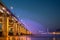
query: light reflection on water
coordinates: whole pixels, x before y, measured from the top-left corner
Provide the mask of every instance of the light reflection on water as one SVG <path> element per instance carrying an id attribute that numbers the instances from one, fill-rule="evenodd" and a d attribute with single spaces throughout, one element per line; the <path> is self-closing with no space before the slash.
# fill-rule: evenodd
<path id="1" fill-rule="evenodd" d="M 47 38 L 39 37 L 34 37 L 26 36 L 22 36 L 21 35 L 20 40 L 60 40 L 60 38 L 53 38 L 45 37 Z"/>
<path id="2" fill-rule="evenodd" d="M 31 40 L 31 37 L 27 36 L 22 36 L 21 35 L 20 40 Z"/>
<path id="3" fill-rule="evenodd" d="M 26 36 L 22 36 L 21 35 L 20 40 L 49 40 L 49 38 L 40 38 L 30 37 Z"/>

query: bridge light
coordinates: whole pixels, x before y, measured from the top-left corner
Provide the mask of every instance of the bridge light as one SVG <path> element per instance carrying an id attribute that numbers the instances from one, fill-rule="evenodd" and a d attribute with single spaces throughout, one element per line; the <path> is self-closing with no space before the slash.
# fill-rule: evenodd
<path id="1" fill-rule="evenodd" d="M 12 9 L 13 9 L 13 6 L 9 7 Z"/>
<path id="2" fill-rule="evenodd" d="M 4 7 L 1 9 L 6 10 Z"/>
<path id="3" fill-rule="evenodd" d="M 10 14 L 8 11 L 6 12 L 9 14 Z"/>
<path id="4" fill-rule="evenodd" d="M 21 16 L 16 16 L 19 18 Z"/>
<path id="5" fill-rule="evenodd" d="M 3 10 L 1 8 L 0 11 L 1 12 L 3 13 Z"/>

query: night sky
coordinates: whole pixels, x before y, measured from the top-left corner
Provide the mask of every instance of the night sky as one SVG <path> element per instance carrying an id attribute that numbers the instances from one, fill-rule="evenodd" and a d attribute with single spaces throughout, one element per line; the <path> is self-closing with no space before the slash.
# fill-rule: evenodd
<path id="1" fill-rule="evenodd" d="M 37 33 L 41 31 L 41 32 L 45 30 L 46 32 L 47 29 L 51 31 L 57 30 L 56 29 L 60 28 L 60 1 L 58 0 L 2 0 L 4 3 L 13 13 L 14 14 L 17 16 L 21 16 L 18 18 L 22 21 L 23 25 L 24 23 L 26 27 L 31 31 Z M 12 9 L 11 10 L 11 8 L 12 8 Z M 53 30 L 53 29 L 54 29 L 54 30 Z"/>

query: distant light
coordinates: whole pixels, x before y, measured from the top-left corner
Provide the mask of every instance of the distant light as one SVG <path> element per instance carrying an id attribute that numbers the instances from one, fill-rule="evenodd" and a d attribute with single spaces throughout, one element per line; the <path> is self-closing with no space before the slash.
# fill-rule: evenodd
<path id="1" fill-rule="evenodd" d="M 40 31 L 40 30 L 38 31 L 42 33 L 44 31 Z"/>
<path id="2" fill-rule="evenodd" d="M 3 14 L 3 10 L 0 9 L 0 13 L 1 11 Z"/>
<path id="3" fill-rule="evenodd" d="M 55 32 L 52 33 L 55 34 Z"/>
<path id="4" fill-rule="evenodd" d="M 21 16 L 16 16 L 19 18 Z"/>
<path id="5" fill-rule="evenodd" d="M 12 9 L 13 9 L 13 6 L 9 7 Z"/>

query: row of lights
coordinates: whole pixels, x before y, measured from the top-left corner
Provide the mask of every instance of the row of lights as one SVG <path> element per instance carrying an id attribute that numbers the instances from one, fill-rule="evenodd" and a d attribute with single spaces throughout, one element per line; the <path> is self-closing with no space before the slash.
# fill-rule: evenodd
<path id="1" fill-rule="evenodd" d="M 0 12 L 4 13 L 2 12 L 7 11 L 6 13 L 10 14 L 9 13 L 6 9 L 7 8 L 2 7 L 2 9 L 0 9 Z M 10 8 L 13 9 L 12 5 Z"/>
<path id="2" fill-rule="evenodd" d="M 6 8 L 2 7 L 2 9 L 0 9 L 0 12 L 4 13 L 5 10 L 6 12 Z M 10 8 L 13 9 L 12 5 Z M 10 14 L 8 11 L 6 13 Z M 19 16 L 18 17 L 19 19 Z M 14 19 L 15 19 L 15 18 L 14 17 Z"/>
<path id="3" fill-rule="evenodd" d="M 6 12 L 6 10 L 3 6 L 1 10 L 0 8 L 0 12 L 4 13 L 5 10 Z M 8 10 L 7 13 L 9 14 Z"/>
<path id="4" fill-rule="evenodd" d="M 4 11 L 7 11 L 6 13 L 10 14 L 9 13 L 9 12 L 5 9 L 7 8 L 2 7 L 2 9 L 0 9 L 0 12 L 4 13 Z M 16 20 L 14 16 L 14 19 L 11 19 L 14 20 L 15 19 Z M 10 8 L 13 9 L 13 7 Z M 19 19 L 19 16 L 18 17 Z M 21 19 L 21 21 L 22 21 L 22 20 Z"/>
<path id="5" fill-rule="evenodd" d="M 0 11 L 1 12 L 3 13 L 3 10 L 1 8 Z"/>
<path id="6" fill-rule="evenodd" d="M 2 7 L 2 9 L 0 9 L 0 12 L 4 13 L 5 10 L 6 12 L 6 8 Z M 18 20 L 14 17 L 13 21 L 15 19 L 16 20 Z M 8 11 L 6 13 L 10 14 Z M 13 7 L 10 8 L 13 9 Z M 19 16 L 18 17 L 19 19 Z"/>

